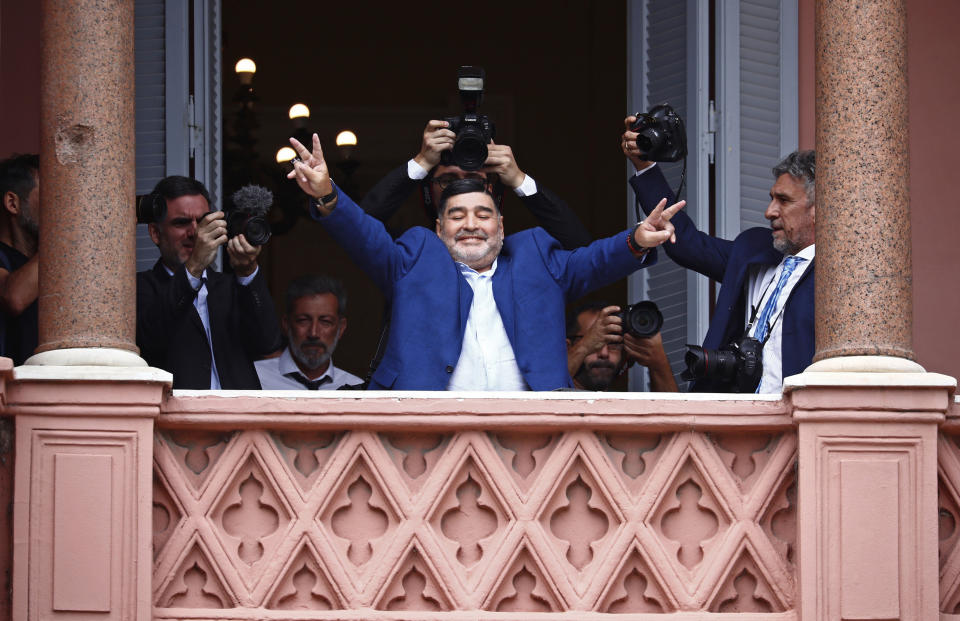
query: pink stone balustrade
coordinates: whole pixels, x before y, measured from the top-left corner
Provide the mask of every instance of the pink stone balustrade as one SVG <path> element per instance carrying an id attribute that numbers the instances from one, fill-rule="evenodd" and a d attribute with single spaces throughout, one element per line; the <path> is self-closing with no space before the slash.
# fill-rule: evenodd
<path id="1" fill-rule="evenodd" d="M 249 393 L 169 392 L 168 384 L 144 371 L 94 373 L 68 381 L 44 379 L 42 370 L 0 368 L 3 411 L 16 426 L 13 609 L 14 619 L 450 619 L 933 619 L 960 619 L 960 410 L 943 376 L 893 387 L 798 381 L 780 396 L 543 394 L 502 396 L 424 393 Z"/>

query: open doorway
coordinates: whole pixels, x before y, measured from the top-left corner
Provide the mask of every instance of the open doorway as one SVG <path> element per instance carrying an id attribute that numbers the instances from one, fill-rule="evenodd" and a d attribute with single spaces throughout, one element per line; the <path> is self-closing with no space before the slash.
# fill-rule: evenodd
<path id="1" fill-rule="evenodd" d="M 412 7 L 399 3 L 306 3 L 265 11 L 263 3 L 233 2 L 222 4 L 222 86 L 224 142 L 224 196 L 232 192 L 230 152 L 238 103 L 234 98 L 239 86 L 233 65 L 243 56 L 254 60 L 255 125 L 247 157 L 255 156 L 276 192 L 285 181 L 273 158 L 295 129 L 286 114 L 293 103 L 305 103 L 311 111 L 306 129 L 318 132 L 338 183 L 346 176 L 333 138 L 347 128 L 358 136 L 349 183 L 357 199 L 390 170 L 416 155 L 426 120 L 461 113 L 456 87 L 456 67 L 467 64 L 484 66 L 488 78 L 482 110 L 496 123 L 496 141 L 512 146 L 519 166 L 540 184 L 551 189 L 570 204 L 594 238 L 624 229 L 624 162 L 618 143 L 627 102 L 626 3 L 601 1 L 542 4 L 497 1 L 474 5 L 428 2 Z M 286 232 L 275 236 L 264 250 L 262 264 L 279 310 L 283 308 L 283 293 L 290 280 L 306 273 L 326 273 L 342 279 L 349 293 L 349 328 L 336 352 L 337 365 L 363 377 L 379 336 L 383 299 L 374 286 L 315 222 L 302 218 Z M 508 193 L 503 206 L 507 234 L 536 224 L 517 198 Z M 398 231 L 427 222 L 418 198 L 414 195 L 388 225 Z M 626 302 L 626 283 L 619 283 L 595 295 L 616 302 Z"/>

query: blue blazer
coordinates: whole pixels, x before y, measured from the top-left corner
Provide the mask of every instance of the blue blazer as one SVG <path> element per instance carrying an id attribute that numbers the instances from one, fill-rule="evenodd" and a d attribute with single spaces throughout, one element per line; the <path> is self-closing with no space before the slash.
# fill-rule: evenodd
<path id="1" fill-rule="evenodd" d="M 434 231 L 414 226 L 394 241 L 379 220 L 368 215 L 338 188 L 338 204 L 329 216 L 311 213 L 384 293 L 391 306 L 391 325 L 386 351 L 370 383 L 369 389 L 426 390 L 445 390 L 458 361 L 473 293 L 446 247 Z M 627 249 L 626 231 L 572 251 L 563 250 L 558 242 L 538 227 L 506 237 L 492 282 L 494 297 L 523 378 L 531 390 L 548 390 L 573 386 L 568 372 L 565 339 L 565 304 L 655 262 L 655 251 L 639 260 Z"/>
<path id="2" fill-rule="evenodd" d="M 723 347 L 742 336 L 745 329 L 748 303 L 747 296 L 748 279 L 752 270 L 764 266 L 777 265 L 784 256 L 772 246 L 772 230 L 758 227 L 746 230 L 731 241 L 716 238 L 701 232 L 684 212 L 680 211 L 673 218 L 677 239 L 676 244 L 667 243 L 663 247 L 668 256 L 680 265 L 705 275 L 721 284 L 714 312 L 703 346 L 712 349 Z M 814 263 L 804 273 L 786 301 L 782 318 L 782 377 L 798 374 L 811 364 L 815 348 L 814 292 L 815 288 Z M 664 196 L 671 205 L 676 199 L 658 165 L 643 174 L 631 176 L 630 183 L 644 212 L 649 214 Z M 693 389 L 697 391 L 715 391 L 719 388 L 705 379 L 695 383 Z"/>

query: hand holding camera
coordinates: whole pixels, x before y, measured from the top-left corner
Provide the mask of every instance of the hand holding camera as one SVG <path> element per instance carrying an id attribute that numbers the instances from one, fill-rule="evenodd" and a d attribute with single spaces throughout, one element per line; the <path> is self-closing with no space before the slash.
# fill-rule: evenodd
<path id="1" fill-rule="evenodd" d="M 430 120 L 424 130 L 421 148 L 420 152 L 413 158 L 416 163 L 426 170 L 430 170 L 440 163 L 443 152 L 452 149 L 457 135 L 449 129 L 449 122 L 444 120 Z"/>
<path id="2" fill-rule="evenodd" d="M 222 211 L 207 213 L 197 224 L 197 230 L 192 253 L 185 263 L 186 268 L 190 274 L 197 278 L 201 277 L 205 269 L 215 260 L 219 247 L 227 242 L 227 224 Z"/>
<path id="3" fill-rule="evenodd" d="M 241 277 L 245 277 L 253 274 L 257 267 L 257 259 L 263 246 L 250 244 L 242 233 L 229 239 L 227 243 L 227 251 L 229 256 L 230 264 L 235 274 Z"/>
<path id="4" fill-rule="evenodd" d="M 497 173 L 504 185 L 514 190 L 522 184 L 526 176 L 525 174 L 518 166 L 513 153 L 511 147 L 507 145 L 500 145 L 492 142 L 487 146 L 488 154 L 484 167 L 480 170 L 484 172 L 490 172 Z"/>

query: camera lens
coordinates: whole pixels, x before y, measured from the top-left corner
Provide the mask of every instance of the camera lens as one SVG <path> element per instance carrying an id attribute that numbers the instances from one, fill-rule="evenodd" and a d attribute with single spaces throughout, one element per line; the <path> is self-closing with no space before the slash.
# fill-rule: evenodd
<path id="1" fill-rule="evenodd" d="M 471 124 L 463 127 L 457 137 L 452 152 L 453 159 L 457 166 L 465 170 L 476 170 L 482 167 L 488 156 L 487 141 L 483 131 L 479 126 Z"/>
<path id="2" fill-rule="evenodd" d="M 654 152 L 661 148 L 666 138 L 657 127 L 648 127 L 638 134 L 636 141 L 638 147 L 642 154 L 646 155 Z"/>
<path id="3" fill-rule="evenodd" d="M 646 338 L 654 335 L 660 331 L 663 323 L 663 317 L 656 304 L 650 301 L 642 301 L 628 307 L 624 319 L 624 323 L 626 330 L 635 336 L 642 338 Z"/>
<path id="4" fill-rule="evenodd" d="M 243 233 L 248 242 L 255 246 L 261 246 L 267 243 L 271 236 L 271 230 L 269 224 L 266 219 L 260 216 L 253 216 L 247 220 L 243 228 Z"/>
<path id="5" fill-rule="evenodd" d="M 687 345 L 688 350 L 685 355 L 685 363 L 687 367 L 681 378 L 685 379 L 691 379 L 712 378 L 723 381 L 730 381 L 735 376 L 738 361 L 737 356 L 733 351 L 725 350 L 714 350 L 692 345 Z"/>

